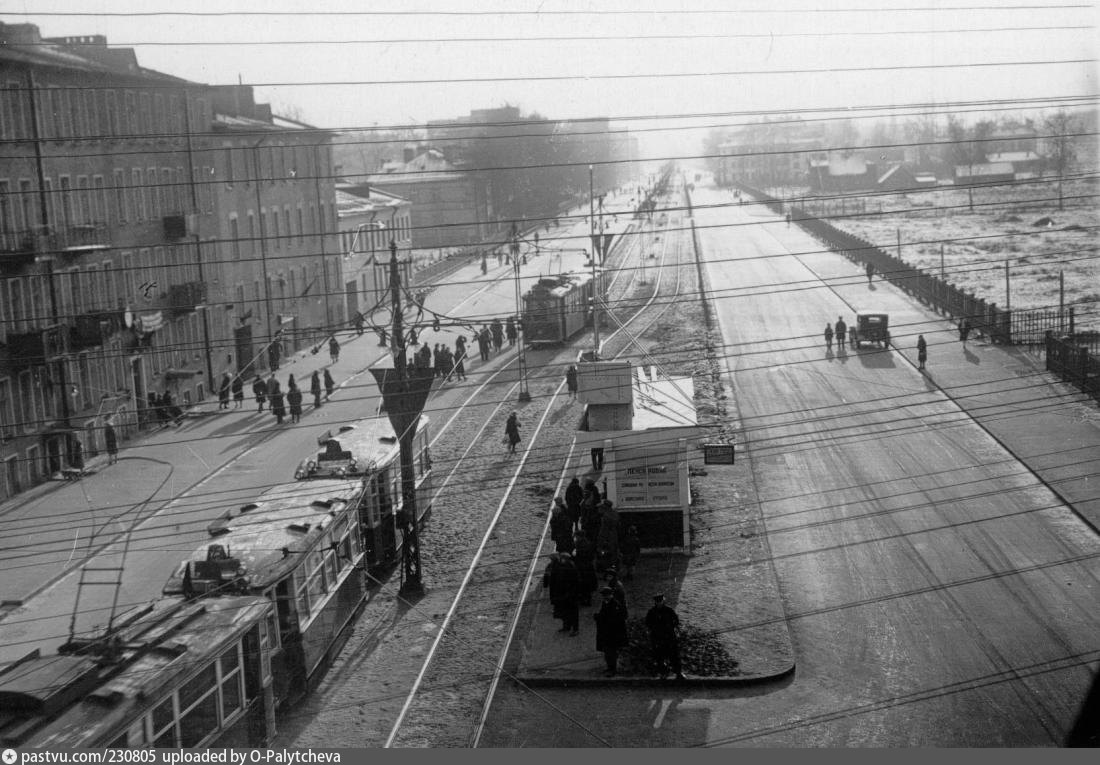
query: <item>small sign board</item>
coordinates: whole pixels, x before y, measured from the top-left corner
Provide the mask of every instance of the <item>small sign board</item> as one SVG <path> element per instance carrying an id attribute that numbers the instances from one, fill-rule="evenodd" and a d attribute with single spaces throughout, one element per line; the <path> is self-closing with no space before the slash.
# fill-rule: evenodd
<path id="1" fill-rule="evenodd" d="M 730 443 L 722 444 L 704 444 L 704 464 L 735 464 L 734 451 L 734 444 Z"/>

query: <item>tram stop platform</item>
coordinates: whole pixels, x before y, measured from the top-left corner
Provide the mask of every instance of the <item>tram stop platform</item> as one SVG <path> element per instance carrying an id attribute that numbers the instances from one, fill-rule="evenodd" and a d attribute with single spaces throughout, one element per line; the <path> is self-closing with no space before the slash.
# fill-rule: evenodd
<path id="1" fill-rule="evenodd" d="M 530 686 L 655 685 L 734 685 L 758 683 L 790 676 L 795 669 L 794 654 L 773 566 L 762 531 L 747 465 L 705 465 L 701 449 L 691 461 L 692 521 L 693 548 L 689 554 L 679 550 L 644 550 L 631 580 L 622 581 L 627 597 L 629 643 L 619 654 L 617 675 L 607 677 L 604 655 L 595 649 L 596 627 L 593 617 L 603 598 L 594 592 L 589 606 L 581 605 L 578 636 L 559 631 L 562 622 L 555 618 L 542 578 L 555 546 L 544 534 L 540 555 L 527 588 L 504 673 L 516 681 Z M 644 619 L 656 593 L 661 593 L 680 618 L 680 650 L 685 680 L 662 679 L 653 666 Z M 567 467 L 566 477 L 588 478 L 581 459 Z"/>

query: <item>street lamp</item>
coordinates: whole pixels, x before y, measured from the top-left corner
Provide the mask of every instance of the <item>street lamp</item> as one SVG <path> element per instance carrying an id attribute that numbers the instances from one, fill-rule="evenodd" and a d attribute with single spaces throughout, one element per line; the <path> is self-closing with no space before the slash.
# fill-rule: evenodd
<path id="1" fill-rule="evenodd" d="M 272 354 L 272 348 L 275 341 L 271 323 L 272 313 L 271 308 L 270 281 L 268 274 L 266 236 L 261 194 L 261 174 L 258 153 L 259 147 L 272 136 L 266 135 L 251 147 L 251 154 L 253 163 L 256 206 L 256 214 L 259 224 L 261 263 L 264 287 L 265 303 L 265 320 L 267 339 L 268 362 L 272 372 L 277 369 L 278 361 Z"/>

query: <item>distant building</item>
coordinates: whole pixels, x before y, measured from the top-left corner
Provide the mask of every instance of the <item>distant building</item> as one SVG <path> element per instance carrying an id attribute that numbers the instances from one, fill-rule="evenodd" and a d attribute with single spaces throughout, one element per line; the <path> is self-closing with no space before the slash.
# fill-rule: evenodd
<path id="1" fill-rule="evenodd" d="M 411 283 L 413 260 L 412 204 L 408 200 L 370 186 L 342 184 L 336 187 L 340 249 L 343 260 L 343 289 L 347 315 L 353 319 L 358 312 L 367 314 L 381 302 L 389 306 L 390 243 L 396 244 L 402 282 L 407 285 Z"/>
<path id="2" fill-rule="evenodd" d="M 368 176 L 367 184 L 371 189 L 385 192 L 408 200 L 412 210 L 412 228 L 418 248 L 440 248 L 472 244 L 486 237 L 492 228 L 493 210 L 486 191 L 472 174 L 458 170 L 438 149 L 429 149 L 398 163 L 386 164 L 382 172 Z"/>
<path id="3" fill-rule="evenodd" d="M 867 161 L 862 154 L 847 152 L 829 152 L 824 158 L 816 157 L 812 159 L 807 184 L 815 191 L 822 193 L 844 192 L 874 190 L 879 176 L 876 172 L 876 165 Z"/>
<path id="4" fill-rule="evenodd" d="M 986 162 L 955 166 L 955 185 L 993 184 L 1011 182 L 1015 177 L 1015 172 L 1011 162 Z"/>

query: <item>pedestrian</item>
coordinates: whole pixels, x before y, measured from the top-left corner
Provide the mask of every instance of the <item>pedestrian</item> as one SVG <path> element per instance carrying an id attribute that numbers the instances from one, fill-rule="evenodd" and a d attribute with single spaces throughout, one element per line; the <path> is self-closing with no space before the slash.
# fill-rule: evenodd
<path id="1" fill-rule="evenodd" d="M 332 363 L 336 363 L 339 357 L 340 350 L 340 346 L 335 336 L 332 336 L 329 341 L 329 350 L 331 361 Z"/>
<path id="2" fill-rule="evenodd" d="M 357 334 L 357 336 L 361 336 L 364 332 L 365 318 L 361 312 L 357 312 L 354 320 L 354 324 Z"/>
<path id="3" fill-rule="evenodd" d="M 680 624 L 679 618 L 675 611 L 665 603 L 663 594 L 659 593 L 653 595 L 654 605 L 648 612 L 645 621 L 649 633 L 656 671 L 662 680 L 666 678 L 670 666 L 677 679 L 684 679 L 681 663 L 677 631 Z"/>
<path id="4" fill-rule="evenodd" d="M 464 362 L 466 354 L 465 344 L 462 337 L 458 337 L 460 342 L 456 341 L 454 356 L 454 371 L 457 378 L 462 381 L 466 381 L 466 376 Z"/>
<path id="5" fill-rule="evenodd" d="M 238 374 L 233 377 L 231 387 L 234 403 L 234 409 L 242 408 L 244 396 L 244 382 L 241 376 Z"/>
<path id="6" fill-rule="evenodd" d="M 614 509 L 612 501 L 604 500 L 600 503 L 599 524 L 595 541 L 597 552 L 596 568 L 600 573 L 612 568 L 617 569 L 619 562 L 619 525 L 618 512 Z"/>
<path id="7" fill-rule="evenodd" d="M 489 361 L 490 357 L 491 339 L 491 333 L 488 325 L 484 325 L 478 336 L 479 349 L 482 361 Z"/>
<path id="8" fill-rule="evenodd" d="M 614 598 L 621 603 L 624 609 L 627 609 L 627 602 L 626 591 L 618 576 L 618 572 L 616 568 L 609 568 L 605 574 L 605 585 L 612 590 Z"/>
<path id="9" fill-rule="evenodd" d="M 487 266 L 487 259 L 485 253 L 482 253 L 481 258 L 481 271 L 483 275 L 487 274 L 488 267 Z"/>
<path id="10" fill-rule="evenodd" d="M 960 341 L 962 342 L 965 347 L 969 334 L 971 330 L 971 326 L 968 319 L 964 317 L 960 321 L 958 327 Z"/>
<path id="11" fill-rule="evenodd" d="M 270 409 L 272 413 L 276 418 L 277 424 L 281 425 L 286 414 L 285 402 L 284 395 L 276 383 L 274 389 L 275 393 L 271 393 L 272 387 L 269 383 L 269 391 Z"/>
<path id="12" fill-rule="evenodd" d="M 117 433 L 110 419 L 105 421 L 104 430 L 104 436 L 105 444 L 108 455 L 108 464 L 115 464 L 118 460 L 118 438 Z"/>
<path id="13" fill-rule="evenodd" d="M 279 398 L 283 398 L 283 393 L 278 386 L 278 382 L 274 374 L 267 379 L 267 411 L 274 414 L 275 404 L 275 397 L 277 394 Z"/>
<path id="14" fill-rule="evenodd" d="M 432 355 L 432 364 L 434 375 L 434 377 L 441 377 L 443 374 L 443 369 L 441 349 L 441 345 L 437 343 L 433 346 Z"/>
<path id="15" fill-rule="evenodd" d="M 917 342 L 918 366 L 918 370 L 924 370 L 927 358 L 927 344 L 923 336 L 919 334 Z"/>
<path id="16" fill-rule="evenodd" d="M 503 333 L 503 326 L 499 319 L 494 319 L 490 326 L 490 330 L 492 339 L 492 344 L 495 351 L 499 353 L 503 346 L 503 342 L 504 338 Z"/>
<path id="17" fill-rule="evenodd" d="M 564 497 L 565 499 L 566 511 L 574 526 L 574 531 L 580 528 L 581 510 L 581 503 L 584 496 L 584 492 L 577 477 L 574 477 L 565 491 Z"/>
<path id="18" fill-rule="evenodd" d="M 70 456 L 71 467 L 83 474 L 85 468 L 85 464 L 83 450 L 83 446 L 80 440 L 75 437 L 71 439 Z"/>
<path id="19" fill-rule="evenodd" d="M 874 271 L 874 266 L 869 261 L 865 267 L 865 271 L 869 286 L 872 282 Z"/>
<path id="20" fill-rule="evenodd" d="M 838 317 L 835 327 L 835 337 L 838 349 L 842 349 L 845 347 L 847 336 L 847 326 L 842 317 Z"/>
<path id="21" fill-rule="evenodd" d="M 599 611 L 593 614 L 596 625 L 596 649 L 604 654 L 606 666 L 605 676 L 611 677 L 617 675 L 617 659 L 619 651 L 628 643 L 628 637 L 626 623 L 627 616 L 625 606 L 616 599 L 612 587 L 605 586 L 600 590 L 603 600 Z"/>
<path id="22" fill-rule="evenodd" d="M 297 387 L 297 383 L 295 378 L 293 374 L 290 374 L 288 380 L 287 386 L 288 390 L 291 388 Z"/>
<path id="23" fill-rule="evenodd" d="M 827 348 L 827 352 L 832 350 L 832 344 L 834 335 L 834 331 L 832 325 L 827 323 L 824 332 L 825 343 Z"/>
<path id="24" fill-rule="evenodd" d="M 219 409 L 227 409 L 229 405 L 232 381 L 230 374 L 228 372 L 224 372 L 218 388 L 219 405 Z"/>
<path id="25" fill-rule="evenodd" d="M 182 417 L 182 410 L 174 404 L 174 400 L 169 391 L 165 390 L 161 398 L 161 406 L 164 412 L 166 421 L 178 426 Z"/>
<path id="26" fill-rule="evenodd" d="M 578 374 L 576 365 L 571 365 L 567 368 L 566 375 L 566 381 L 568 393 L 571 398 L 576 398 L 578 387 Z"/>
<path id="27" fill-rule="evenodd" d="M 303 394 L 296 384 L 291 384 L 288 388 L 287 396 L 286 396 L 292 423 L 299 423 L 302 412 L 302 406 Z"/>
<path id="28" fill-rule="evenodd" d="M 509 455 L 515 455 L 516 446 L 521 440 L 519 432 L 520 424 L 518 420 L 518 414 L 514 412 L 507 418 L 505 429 L 505 439 L 507 442 Z"/>
<path id="29" fill-rule="evenodd" d="M 518 334 L 514 317 L 509 316 L 507 320 L 506 330 L 506 336 L 508 341 L 509 347 L 514 347 Z"/>
<path id="30" fill-rule="evenodd" d="M 559 496 L 554 499 L 549 525 L 551 541 L 555 543 L 557 552 L 564 552 L 573 553 L 575 548 L 573 536 L 573 525 L 566 511 L 564 499 Z"/>
<path id="31" fill-rule="evenodd" d="M 324 399 L 329 400 L 335 389 L 335 382 L 330 373 L 329 368 L 325 368 L 323 371 L 323 378 L 326 395 Z"/>
<path id="32" fill-rule="evenodd" d="M 600 494 L 593 481 L 589 480 L 585 483 L 584 492 L 580 507 L 580 522 L 582 531 L 594 540 L 598 535 L 600 523 Z"/>
<path id="33" fill-rule="evenodd" d="M 575 637 L 579 632 L 579 611 L 578 606 L 579 584 L 578 571 L 569 553 L 553 553 L 543 577 L 543 587 L 547 589 L 553 609 L 553 617 L 561 619 L 563 625 L 559 632 L 567 632 Z"/>
<path id="34" fill-rule="evenodd" d="M 431 367 L 432 357 L 432 352 L 426 343 L 425 343 L 418 352 L 419 364 L 421 368 L 427 369 Z"/>
<path id="35" fill-rule="evenodd" d="M 790 211 L 787 211 L 785 218 L 786 218 L 786 223 L 787 227 L 789 227 L 791 222 L 791 218 L 792 218 Z"/>
<path id="36" fill-rule="evenodd" d="M 623 570 L 623 580 L 632 582 L 634 569 L 640 557 L 641 545 L 638 529 L 635 525 L 631 525 L 627 530 L 626 534 L 621 542 L 620 547 L 621 562 Z"/>
<path id="37" fill-rule="evenodd" d="M 322 390 L 320 374 L 317 370 L 314 370 L 311 376 L 310 383 L 310 391 L 313 398 L 313 404 L 314 408 L 320 408 L 322 405 Z"/>
<path id="38" fill-rule="evenodd" d="M 582 532 L 578 532 L 574 537 L 574 549 L 573 558 L 579 579 L 579 590 L 578 601 L 580 605 L 590 606 L 592 593 L 596 591 L 599 580 L 595 568 L 595 547 L 592 539 Z"/>
<path id="39" fill-rule="evenodd" d="M 267 386 L 264 380 L 257 374 L 252 386 L 252 390 L 258 405 L 258 411 L 262 413 L 267 397 Z"/>
<path id="40" fill-rule="evenodd" d="M 440 352 L 441 352 L 444 375 L 444 382 L 448 382 L 454 375 L 454 358 L 452 353 L 448 346 L 442 344 Z"/>

